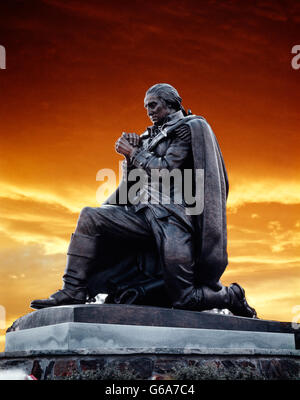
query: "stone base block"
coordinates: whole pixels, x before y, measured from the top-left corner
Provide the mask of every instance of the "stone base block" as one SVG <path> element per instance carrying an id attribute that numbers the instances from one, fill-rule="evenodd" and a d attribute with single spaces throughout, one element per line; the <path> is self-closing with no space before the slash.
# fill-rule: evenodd
<path id="1" fill-rule="evenodd" d="M 13 353 L 0 353 L 0 375 L 2 370 L 22 370 L 28 375 L 33 375 L 39 380 L 166 380 L 277 380 L 300 380 L 300 357 L 292 356 L 237 354 L 221 354 L 212 350 L 210 354 L 135 354 L 129 355 L 71 354 L 62 352 L 58 354 L 37 354 L 33 352 Z"/>
<path id="2" fill-rule="evenodd" d="M 21 369 L 26 373 L 42 380 L 65 379 L 114 379 L 118 380 L 131 379 L 174 379 L 178 380 L 241 379 L 299 379 L 300 375 L 299 324 L 262 320 L 208 313 L 128 305 L 79 305 L 75 306 L 54 307 L 33 312 L 16 320 L 7 331 L 5 353 L 0 354 L 0 377 L 3 370 Z"/>
<path id="3" fill-rule="evenodd" d="M 291 333 L 283 333 L 227 330 L 185 328 L 127 325 L 86 323 L 68 322 L 59 324 L 8 332 L 6 336 L 5 352 L 26 351 L 76 351 L 80 350 L 101 352 L 103 354 L 109 354 L 134 352 L 141 353 L 167 353 L 172 352 L 181 353 L 190 352 L 194 350 L 198 352 L 214 349 L 226 350 L 235 349 L 269 351 L 300 352 L 295 350 L 295 336 Z"/>

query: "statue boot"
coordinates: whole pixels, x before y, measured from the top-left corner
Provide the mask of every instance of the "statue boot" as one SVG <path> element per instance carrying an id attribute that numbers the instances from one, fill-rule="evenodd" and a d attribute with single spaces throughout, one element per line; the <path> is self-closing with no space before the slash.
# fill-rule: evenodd
<path id="1" fill-rule="evenodd" d="M 87 289 L 87 279 L 93 268 L 99 252 L 99 243 L 100 235 L 96 236 L 90 236 L 74 233 L 72 235 L 67 254 L 67 261 L 65 271 L 63 277 L 63 288 L 54 293 L 47 299 L 33 300 L 30 306 L 31 308 L 38 309 L 56 306 L 76 304 L 82 304 L 86 303 L 88 294 Z"/>
<path id="2" fill-rule="evenodd" d="M 246 299 L 245 291 L 240 285 L 236 283 L 232 283 L 229 287 L 222 286 L 221 290 L 215 292 L 208 287 L 204 286 L 201 288 L 202 292 L 202 300 L 203 306 L 209 309 L 215 308 L 220 309 L 228 309 L 233 315 L 252 318 L 257 318 L 257 314 L 254 308 L 250 307 Z"/>
<path id="3" fill-rule="evenodd" d="M 244 290 L 238 283 L 233 283 L 228 287 L 222 285 L 220 290 L 215 290 L 208 286 L 203 285 L 203 286 L 197 288 L 193 288 L 189 295 L 185 297 L 185 303 L 177 308 L 182 308 L 197 311 L 209 310 L 214 308 L 221 309 L 228 309 L 233 315 L 251 318 L 257 318 L 257 314 L 254 308 L 250 307 L 246 299 Z"/>

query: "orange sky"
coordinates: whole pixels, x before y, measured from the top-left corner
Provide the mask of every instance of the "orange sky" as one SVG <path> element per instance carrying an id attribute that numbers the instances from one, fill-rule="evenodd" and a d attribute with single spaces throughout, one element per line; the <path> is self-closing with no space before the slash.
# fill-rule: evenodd
<path id="1" fill-rule="evenodd" d="M 300 6 L 298 1 L 289 0 L 271 1 L 189 1 L 171 0 L 146 2 L 139 0 L 86 1 L 30 0 L 25 1 L 9 0 L 0 3 L 0 45 L 6 46 L 7 70 L 0 70 L 0 133 L 0 304 L 6 309 L 6 325 L 28 312 L 31 299 L 45 297 L 60 287 L 68 242 L 82 207 L 99 205 L 96 200 L 96 172 L 103 168 L 114 168 L 117 172 L 120 158 L 114 151 L 114 144 L 122 131 L 141 133 L 149 123 L 143 107 L 144 92 L 154 83 L 167 82 L 175 86 L 183 98 L 183 105 L 207 119 L 218 137 L 229 174 L 230 188 L 228 203 L 228 241 L 229 265 L 223 276 L 223 284 L 237 281 L 245 287 L 247 296 L 262 318 L 291 321 L 295 316 L 291 308 L 300 304 L 300 175 L 299 138 L 300 70 L 291 69 L 291 48 L 300 42 Z M 3 351 L 5 329 L 1 329 L 0 347 Z"/>

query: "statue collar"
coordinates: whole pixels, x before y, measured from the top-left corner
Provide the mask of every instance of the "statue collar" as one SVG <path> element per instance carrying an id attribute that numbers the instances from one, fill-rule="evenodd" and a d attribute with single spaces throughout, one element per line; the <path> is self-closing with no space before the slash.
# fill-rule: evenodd
<path id="1" fill-rule="evenodd" d="M 162 130 L 165 126 L 169 126 L 175 124 L 180 119 L 184 118 L 183 112 L 180 110 L 176 112 L 169 115 L 168 116 L 165 122 L 162 126 Z"/>
<path id="2" fill-rule="evenodd" d="M 141 135 L 143 137 L 152 136 L 152 133 L 154 130 L 163 131 L 164 129 L 176 124 L 180 119 L 184 118 L 184 116 L 181 110 L 178 111 L 169 115 L 168 116 L 163 124 L 160 126 L 153 125 L 148 127 L 146 131 Z"/>

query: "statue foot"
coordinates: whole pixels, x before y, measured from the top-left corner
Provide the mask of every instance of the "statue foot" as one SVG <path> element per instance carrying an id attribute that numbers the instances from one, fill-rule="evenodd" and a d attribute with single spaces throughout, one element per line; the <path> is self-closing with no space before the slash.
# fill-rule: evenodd
<path id="1" fill-rule="evenodd" d="M 229 287 L 229 290 L 232 296 L 229 297 L 231 297 L 230 306 L 229 310 L 235 315 L 244 317 L 253 318 L 258 318 L 257 315 L 256 310 L 249 305 L 246 299 L 245 295 L 245 291 L 240 285 L 236 283 L 232 283 Z"/>
<path id="2" fill-rule="evenodd" d="M 63 289 L 58 291 L 53 294 L 47 299 L 43 299 L 33 300 L 30 305 L 31 308 L 36 309 L 40 309 L 50 307 L 68 305 L 81 304 L 85 304 L 86 302 L 86 294 L 87 293 L 83 292 L 78 293 L 78 298 L 75 298 L 70 295 Z"/>

